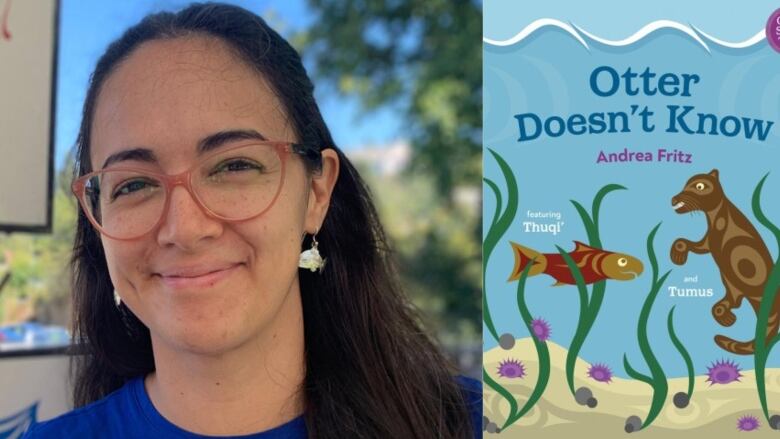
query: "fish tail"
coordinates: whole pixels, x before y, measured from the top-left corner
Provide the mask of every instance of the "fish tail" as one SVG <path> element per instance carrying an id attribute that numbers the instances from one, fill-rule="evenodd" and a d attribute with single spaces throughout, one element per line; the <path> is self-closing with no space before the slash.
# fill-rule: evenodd
<path id="1" fill-rule="evenodd" d="M 547 260 L 545 255 L 527 247 L 518 244 L 514 242 L 510 242 L 515 258 L 514 267 L 508 281 L 518 280 L 522 272 L 533 259 L 533 265 L 529 271 L 528 276 L 533 276 L 544 272 L 547 266 Z"/>

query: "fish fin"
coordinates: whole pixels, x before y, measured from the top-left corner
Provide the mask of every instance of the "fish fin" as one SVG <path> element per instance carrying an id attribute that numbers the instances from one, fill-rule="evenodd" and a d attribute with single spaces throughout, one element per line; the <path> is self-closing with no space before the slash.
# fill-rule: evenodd
<path id="1" fill-rule="evenodd" d="M 603 251 L 603 250 L 596 248 L 575 240 L 576 241 L 573 241 L 575 245 L 575 249 L 571 253 L 577 252 L 594 251 Z"/>
<path id="2" fill-rule="evenodd" d="M 547 259 L 545 255 L 538 252 L 537 251 L 514 242 L 510 241 L 515 259 L 515 263 L 509 278 L 508 281 L 518 280 L 522 272 L 525 268 L 527 264 L 533 261 L 533 264 L 529 272 L 528 276 L 534 276 L 544 272 L 547 266 Z"/>

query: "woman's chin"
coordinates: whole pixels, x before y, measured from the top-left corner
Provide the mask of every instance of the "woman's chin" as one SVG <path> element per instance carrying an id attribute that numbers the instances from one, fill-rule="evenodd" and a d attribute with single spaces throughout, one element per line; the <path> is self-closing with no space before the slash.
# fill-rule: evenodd
<path id="1" fill-rule="evenodd" d="M 241 345 L 240 342 L 226 338 L 218 338 L 206 335 L 202 336 L 189 334 L 182 336 L 174 336 L 169 339 L 169 347 L 177 351 L 206 356 L 214 356 L 226 353 Z"/>
<path id="2" fill-rule="evenodd" d="M 176 322 L 170 322 L 164 327 L 152 332 L 152 337 L 156 346 L 160 343 L 164 344 L 166 349 L 202 355 L 219 355 L 235 349 L 246 343 L 253 336 L 240 328 L 236 325 L 238 318 L 197 324 L 183 320 Z"/>

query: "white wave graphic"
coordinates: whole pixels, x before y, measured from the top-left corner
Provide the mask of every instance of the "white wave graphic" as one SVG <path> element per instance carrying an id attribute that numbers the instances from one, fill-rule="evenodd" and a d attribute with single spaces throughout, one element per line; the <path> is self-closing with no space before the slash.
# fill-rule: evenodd
<path id="1" fill-rule="evenodd" d="M 627 46 L 639 41 L 646 36 L 658 30 L 669 28 L 683 32 L 708 49 L 706 44 L 693 29 L 680 23 L 669 20 L 659 20 L 648 24 L 632 35 L 622 40 L 610 40 L 598 37 L 586 31 L 578 26 L 574 26 L 577 30 L 591 39 L 600 43 L 614 47 L 623 46 Z"/>
<path id="2" fill-rule="evenodd" d="M 706 33 L 694 26 L 692 27 L 695 31 L 711 41 L 724 47 L 736 49 L 740 49 L 750 47 L 766 39 L 766 33 L 763 29 L 759 31 L 752 37 L 742 42 L 736 42 L 732 43 L 718 39 Z"/>
<path id="3" fill-rule="evenodd" d="M 584 47 L 588 48 L 588 44 L 584 40 L 571 25 L 555 19 L 546 18 L 536 20 L 527 26 L 513 37 L 507 40 L 493 40 L 483 36 L 483 41 L 488 44 L 496 46 L 509 46 L 521 41 L 541 28 L 549 26 L 557 27 L 567 32 L 577 39 Z"/>
<path id="4" fill-rule="evenodd" d="M 636 43 L 652 33 L 662 29 L 673 29 L 685 34 L 698 43 L 710 53 L 710 44 L 732 49 L 744 49 L 765 41 L 765 33 L 763 29 L 745 41 L 737 42 L 729 42 L 714 37 L 695 27 L 670 20 L 657 20 L 646 25 L 629 37 L 619 40 L 606 39 L 593 34 L 574 24 L 570 24 L 554 19 L 546 18 L 536 20 L 525 27 L 517 34 L 509 39 L 499 40 L 483 37 L 483 43 L 495 46 L 509 46 L 520 42 L 542 28 L 550 26 L 557 27 L 569 33 L 583 45 L 586 49 L 590 49 L 583 35 L 588 39 L 604 45 L 615 47 L 627 46 Z"/>

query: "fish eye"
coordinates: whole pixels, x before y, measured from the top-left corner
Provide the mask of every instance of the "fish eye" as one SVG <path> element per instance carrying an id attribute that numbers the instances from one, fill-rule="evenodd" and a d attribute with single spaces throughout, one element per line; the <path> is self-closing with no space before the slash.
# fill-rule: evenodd
<path id="1" fill-rule="evenodd" d="M 700 182 L 695 185 L 696 189 L 700 191 L 705 189 L 706 185 L 704 183 Z"/>
<path id="2" fill-rule="evenodd" d="M 620 267 L 623 267 L 627 266 L 628 262 L 627 258 L 620 258 L 617 262 Z"/>

